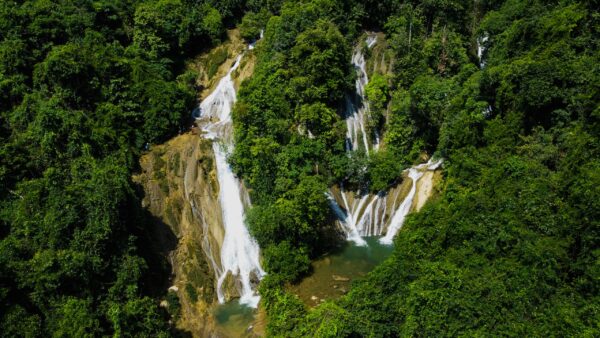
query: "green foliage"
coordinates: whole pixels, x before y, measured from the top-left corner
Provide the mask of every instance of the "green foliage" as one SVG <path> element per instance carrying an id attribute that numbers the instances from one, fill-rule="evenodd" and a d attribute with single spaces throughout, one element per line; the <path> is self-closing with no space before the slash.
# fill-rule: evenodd
<path id="1" fill-rule="evenodd" d="M 249 12 L 245 14 L 239 26 L 240 32 L 241 37 L 248 42 L 256 41 L 260 36 L 261 31 L 265 28 L 268 20 L 269 20 L 270 14 L 266 9 L 263 9 L 259 12 Z"/>
<path id="2" fill-rule="evenodd" d="M 310 265 L 310 259 L 309 259 L 306 248 L 293 248 L 288 241 L 283 241 L 279 243 L 267 246 L 263 252 L 265 268 L 274 273 L 280 274 L 290 281 L 294 281 L 307 272 Z"/>
<path id="3" fill-rule="evenodd" d="M 192 50 L 199 40 L 208 43 L 218 41 L 223 31 L 222 21 L 220 13 L 208 4 L 200 6 L 190 6 L 179 0 L 161 0 L 143 3 L 136 8 L 133 40 L 135 46 L 153 58 L 159 59 L 163 57 L 176 57 L 180 52 Z"/>
<path id="4" fill-rule="evenodd" d="M 456 74 L 459 70 L 461 66 L 467 62 L 466 51 L 461 36 L 455 32 L 444 29 L 435 32 L 425 40 L 423 53 L 428 66 L 436 73 L 443 77 Z"/>
<path id="5" fill-rule="evenodd" d="M 265 297 L 267 310 L 269 314 L 269 321 L 267 325 L 267 335 L 276 337 L 283 336 L 300 336 L 297 330 L 300 326 L 304 316 L 306 315 L 306 311 L 302 302 L 295 296 L 283 291 L 280 287 L 272 284 L 268 279 L 266 285 L 271 286 Z M 261 288 L 262 291 L 267 288 Z"/>
<path id="6" fill-rule="evenodd" d="M 339 102 L 348 86 L 349 80 L 348 62 L 349 56 L 347 44 L 338 30 L 333 24 L 323 21 L 318 21 L 315 28 L 306 30 L 297 36 L 295 45 L 291 48 L 291 57 L 292 71 L 297 75 L 291 79 L 290 95 L 292 99 L 302 102 L 311 102 L 320 101 L 332 104 Z"/>
<path id="7" fill-rule="evenodd" d="M 62 303 L 58 311 L 57 316 L 52 324 L 56 326 L 53 335 L 57 337 L 93 337 L 93 333 L 98 331 L 99 327 L 99 323 L 98 320 L 90 316 L 93 312 L 90 307 L 91 301 L 82 300 L 75 298 L 71 298 L 61 303 Z"/>
<path id="8" fill-rule="evenodd" d="M 399 178 L 403 169 L 402 164 L 398 159 L 398 156 L 389 150 L 381 150 L 371 155 L 369 162 L 369 167 L 370 189 L 377 192 L 386 190 L 387 188 Z"/>
<path id="9" fill-rule="evenodd" d="M 366 98 L 368 99 L 370 104 L 370 108 L 375 112 L 380 112 L 385 109 L 385 105 L 389 99 L 389 94 L 387 82 L 384 76 L 376 73 L 371 78 L 365 89 Z"/>
<path id="10" fill-rule="evenodd" d="M 166 300 L 168 305 L 167 310 L 171 317 L 176 319 L 179 315 L 181 310 L 181 305 L 177 293 L 173 291 L 168 291 L 167 294 Z M 196 298 L 197 300 L 197 295 Z"/>
<path id="11" fill-rule="evenodd" d="M 390 99 L 388 83 L 385 77 L 377 73 L 375 73 L 371 78 L 365 88 L 365 95 L 369 103 L 369 127 L 373 130 L 380 131 L 384 125 L 386 112 L 387 108 L 387 104 Z"/>
<path id="12" fill-rule="evenodd" d="M 217 48 L 209 55 L 207 63 L 208 68 L 207 75 L 210 80 L 217 72 L 219 67 L 227 60 L 228 56 L 228 52 L 226 48 Z"/>
<path id="13" fill-rule="evenodd" d="M 198 301 L 198 295 L 196 289 L 191 283 L 187 283 L 185 287 L 185 290 L 188 297 L 194 303 Z"/>
<path id="14" fill-rule="evenodd" d="M 329 239 L 335 237 L 331 213 L 325 192 L 329 181 L 342 169 L 334 163 L 344 156 L 344 127 L 337 110 L 352 81 L 352 70 L 349 63 L 350 53 L 347 42 L 338 29 L 321 10 L 319 6 L 335 8 L 330 2 L 322 1 L 296 4 L 286 2 L 279 15 L 269 19 L 253 76 L 242 85 L 233 114 L 236 146 L 231 159 L 236 171 L 250 187 L 254 206 L 248 212 L 247 219 L 251 232 L 264 250 L 265 264 L 269 273 L 277 274 L 279 282 L 295 280 L 309 269 L 309 257 L 314 257 L 333 243 Z M 249 14 L 243 19 L 242 28 L 249 30 L 248 38 L 255 37 L 259 24 L 258 14 Z"/>
<path id="15" fill-rule="evenodd" d="M 206 5 L 198 6 L 175 0 L 147 1 L 39 1 L 1 2 L 0 9 L 0 187 L 0 329 L 5 336 L 164 336 L 170 333 L 167 313 L 159 308 L 155 286 L 144 283 L 150 274 L 169 274 L 159 268 L 167 264 L 137 247 L 148 248 L 146 228 L 148 224 L 131 180 L 137 157 L 148 143 L 160 142 L 175 134 L 184 124 L 195 99 L 192 72 L 177 77 L 183 68 L 183 60 L 221 37 L 223 30 L 219 12 Z"/>
<path id="16" fill-rule="evenodd" d="M 415 159 L 421 149 L 440 152 L 445 158 L 444 173 L 445 181 L 440 198 L 409 217 L 396 238 L 393 255 L 364 279 L 355 284 L 348 295 L 334 303 L 326 303 L 309 311 L 297 332 L 315 336 L 478 336 L 491 335 L 524 336 L 572 335 L 593 336 L 600 332 L 597 281 L 599 274 L 597 248 L 600 238 L 597 209 L 599 169 L 598 126 L 599 75 L 589 71 L 599 61 L 597 16 L 591 4 L 569 2 L 509 1 L 481 6 L 495 8 L 482 21 L 476 34 L 490 34 L 485 68 L 478 70 L 464 43 L 472 39 L 461 25 L 468 21 L 460 3 L 432 1 L 404 8 L 389 18 L 386 25 L 398 62 L 392 84 L 390 112 L 384 137 L 385 150 L 372 157 L 373 162 L 381 161 L 381 169 L 372 166 L 368 172 L 374 185 L 378 175 L 383 188 L 394 159 Z"/>
<path id="17" fill-rule="evenodd" d="M 446 111 L 453 95 L 454 85 L 451 80 L 446 80 L 440 77 L 422 76 L 417 78 L 411 86 L 409 91 L 410 99 L 410 106 L 408 113 L 415 126 L 419 133 L 430 149 L 435 147 L 437 142 L 439 130 L 446 117 Z"/>

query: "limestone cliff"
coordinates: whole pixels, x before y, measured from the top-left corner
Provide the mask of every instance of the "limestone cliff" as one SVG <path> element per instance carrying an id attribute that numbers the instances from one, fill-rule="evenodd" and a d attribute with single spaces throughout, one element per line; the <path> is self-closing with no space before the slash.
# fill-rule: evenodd
<path id="1" fill-rule="evenodd" d="M 215 301 L 214 282 L 215 263 L 210 260 L 218 256 L 219 245 L 223 235 L 219 227 L 221 215 L 218 200 L 218 183 L 215 177 L 212 152 L 209 141 L 205 141 L 190 132 L 179 136 L 162 145 L 154 147 L 152 151 L 142 157 L 140 163 L 143 172 L 134 178 L 143 186 L 145 193 L 143 206 L 170 228 L 177 238 L 176 248 L 169 255 L 173 271 L 172 285 L 171 290 L 177 293 L 181 307 L 181 312 L 178 327 L 191 332 L 196 336 L 208 336 L 214 329 L 214 323 L 209 312 L 210 305 Z"/>
<path id="2" fill-rule="evenodd" d="M 175 249 L 169 247 L 169 258 L 172 268 L 171 291 L 177 294 L 181 308 L 177 321 L 177 327 L 197 337 L 221 336 L 217 331 L 215 320 L 212 313 L 217 300 L 215 274 L 221 271 L 220 251 L 223 240 L 222 212 L 219 202 L 219 188 L 212 142 L 203 138 L 199 129 L 194 125 L 186 132 L 161 145 L 155 146 L 140 159 L 141 172 L 133 178 L 144 190 L 143 206 L 155 217 L 157 224 L 154 233 L 161 233 L 159 227 L 168 227 L 176 237 Z M 245 47 L 236 31 L 230 31 L 228 41 L 204 55 L 198 57 L 189 67 L 198 73 L 199 101 L 210 93 L 218 81 L 227 71 L 237 56 L 243 53 Z M 233 76 L 236 86 L 251 74 L 254 64 L 253 52 L 246 52 L 238 71 Z M 227 299 L 238 296 L 237 291 L 232 279 L 224 283 L 224 290 Z"/>

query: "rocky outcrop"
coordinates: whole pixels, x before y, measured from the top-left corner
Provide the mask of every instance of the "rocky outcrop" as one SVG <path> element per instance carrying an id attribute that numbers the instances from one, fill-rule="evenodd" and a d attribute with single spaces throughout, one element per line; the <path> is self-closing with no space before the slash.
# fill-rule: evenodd
<path id="1" fill-rule="evenodd" d="M 140 159 L 142 172 L 133 178 L 144 187 L 145 196 L 142 203 L 154 216 L 168 226 L 177 238 L 176 247 L 169 255 L 173 271 L 172 284 L 176 287 L 171 289 L 175 291 L 180 298 L 181 312 L 178 327 L 191 332 L 196 336 L 207 336 L 214 331 L 214 322 L 210 315 L 209 309 L 215 301 L 215 269 L 219 268 L 218 261 L 220 246 L 222 242 L 221 214 L 218 199 L 218 183 L 215 176 L 214 159 L 210 143 L 191 133 L 178 136 L 165 144 L 155 147 Z"/>
<path id="2" fill-rule="evenodd" d="M 417 182 L 416 194 L 415 198 L 413 202 L 413 207 L 415 211 L 419 211 L 424 205 L 427 200 L 436 194 L 438 186 L 442 178 L 441 170 L 437 170 L 433 171 L 426 171 L 423 175 Z"/>

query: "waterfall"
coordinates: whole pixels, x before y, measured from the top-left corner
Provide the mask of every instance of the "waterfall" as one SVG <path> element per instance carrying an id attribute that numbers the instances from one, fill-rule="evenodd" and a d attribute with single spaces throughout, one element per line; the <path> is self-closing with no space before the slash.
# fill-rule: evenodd
<path id="1" fill-rule="evenodd" d="M 233 141 L 231 111 L 236 99 L 236 94 L 231 74 L 239 65 L 241 58 L 240 54 L 228 73 L 222 78 L 213 92 L 201 103 L 197 117 L 207 139 L 212 139 L 219 185 L 219 197 L 223 221 L 224 237 L 221 249 L 221 269 L 216 269 L 217 277 L 217 293 L 220 304 L 225 301 L 223 284 L 229 273 L 239 281 L 240 303 L 256 307 L 260 298 L 257 293 L 252 287 L 252 275 L 259 279 L 266 274 L 260 264 L 259 247 L 257 243 L 250 235 L 244 221 L 243 185 L 235 176 L 227 162 L 227 158 L 234 146 Z"/>
<path id="2" fill-rule="evenodd" d="M 363 236 L 380 236 L 387 230 L 386 236 L 381 239 L 381 243 L 389 244 L 402 225 L 405 217 L 411 209 L 412 204 L 416 191 L 417 182 L 422 175 L 424 170 L 435 170 L 440 165 L 440 161 L 433 163 L 431 161 L 406 170 L 408 178 L 413 182 L 408 194 L 403 200 L 399 201 L 399 191 L 395 191 L 391 196 L 389 192 L 380 192 L 374 195 L 344 190 L 343 185 L 338 196 L 334 195 L 331 190 L 328 194 L 330 204 L 340 223 L 348 241 L 351 241 L 360 246 L 366 245 Z M 346 150 L 349 156 L 353 152 L 363 148 L 368 157 L 371 150 L 377 150 L 379 146 L 379 134 L 375 134 L 374 140 L 370 140 L 365 127 L 368 119 L 369 106 L 365 98 L 365 87 L 368 83 L 365 58 L 360 47 L 356 47 L 353 52 L 351 61 L 357 73 L 354 96 L 347 95 L 346 100 L 346 112 L 345 117 L 347 129 L 346 138 Z M 377 35 L 369 35 L 365 41 L 367 48 L 371 48 L 376 44 Z"/>
<path id="3" fill-rule="evenodd" d="M 257 42 L 259 41 L 263 38 L 264 34 L 264 30 L 262 28 L 259 35 L 259 38 L 255 40 L 250 43 L 249 42 L 248 48 L 249 50 L 253 50 L 255 47 Z"/>
<path id="4" fill-rule="evenodd" d="M 487 33 L 486 33 L 480 37 L 477 38 L 477 55 L 480 63 L 480 67 L 482 70 L 485 66 L 485 63 L 484 54 L 486 50 L 486 43 L 489 39 L 489 37 Z"/>
<path id="5" fill-rule="evenodd" d="M 392 217 L 385 236 L 378 241 L 383 244 L 392 244 L 394 238 L 396 234 L 401 228 L 404 222 L 406 216 L 410 211 L 416 192 L 416 186 L 417 182 L 423 175 L 423 170 L 435 170 L 440 166 L 442 162 L 441 160 L 434 162 L 430 161 L 408 169 L 408 176 L 412 181 L 411 188 L 407 196 L 396 211 Z"/>
<path id="6" fill-rule="evenodd" d="M 353 97 L 349 96 L 346 97 L 346 114 L 345 118 L 347 127 L 347 134 L 346 149 L 349 151 L 354 151 L 359 149 L 359 144 L 362 140 L 362 145 L 366 153 L 369 154 L 369 145 L 367 132 L 365 126 L 368 116 L 368 104 L 365 99 L 365 87 L 368 83 L 368 78 L 366 70 L 366 62 L 363 54 L 360 48 L 355 48 L 352 55 L 352 65 L 356 68 L 357 77 L 355 84 L 356 93 Z M 376 41 L 376 36 L 369 36 L 366 41 L 368 48 L 372 47 Z"/>
<path id="7" fill-rule="evenodd" d="M 361 246 L 366 246 L 366 242 L 359 234 L 356 226 L 351 223 L 352 214 L 348 214 L 342 210 L 342 209 L 337 203 L 335 199 L 330 192 L 327 195 L 331 206 L 336 215 L 341 222 L 344 226 L 347 236 L 347 240 L 355 242 L 356 245 Z"/>
<path id="8" fill-rule="evenodd" d="M 424 174 L 415 168 L 410 168 L 408 173 L 408 177 L 412 180 L 412 184 L 411 189 L 409 193 L 400 206 L 395 212 L 392 218 L 388 227 L 386 235 L 380 239 L 380 243 L 385 244 L 392 244 L 393 239 L 396 234 L 403 224 L 404 220 L 406 216 L 410 210 L 414 197 L 416 193 L 416 181 Z"/>
<path id="9" fill-rule="evenodd" d="M 385 212 L 381 213 L 383 205 L 384 211 L 387 204 L 387 197 L 383 194 L 373 195 L 365 194 L 349 203 L 348 194 L 342 187 L 341 196 L 344 211 L 341 215 L 336 209 L 343 210 L 333 197 L 330 199 L 333 208 L 347 234 L 347 239 L 360 246 L 367 245 L 362 236 L 368 236 L 379 235 L 381 231 L 380 226 L 385 216 Z M 346 112 L 345 117 L 347 129 L 346 138 L 346 150 L 348 154 L 362 147 L 368 156 L 371 149 L 366 126 L 369 108 L 368 103 L 365 99 L 365 87 L 368 83 L 368 76 L 366 70 L 366 61 L 362 49 L 359 45 L 353 52 L 351 62 L 356 71 L 355 92 L 353 96 L 347 95 L 346 100 Z M 377 40 L 377 35 L 368 35 L 365 41 L 367 48 L 372 48 Z M 379 137 L 377 136 L 372 146 L 376 151 L 379 143 Z"/>

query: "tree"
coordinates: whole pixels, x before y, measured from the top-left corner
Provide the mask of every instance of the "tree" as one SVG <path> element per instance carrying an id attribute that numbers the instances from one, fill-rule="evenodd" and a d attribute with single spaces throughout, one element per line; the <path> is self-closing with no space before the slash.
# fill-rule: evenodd
<path id="1" fill-rule="evenodd" d="M 239 26 L 240 32 L 241 37 L 245 39 L 247 42 L 251 42 L 257 40 L 264 29 L 270 16 L 268 11 L 265 9 L 263 9 L 258 12 L 250 12 L 246 13 L 242 19 L 242 21 Z"/>
<path id="2" fill-rule="evenodd" d="M 291 84 L 293 91 L 292 95 L 297 96 L 301 102 L 312 102 L 319 100 L 329 103 L 338 102 L 343 96 L 345 91 L 349 86 L 350 81 L 348 67 L 349 51 L 342 36 L 333 24 L 323 21 L 319 21 L 314 29 L 310 29 L 298 35 L 295 45 L 291 50 L 292 70 L 298 75 L 291 79 Z"/>
<path id="3" fill-rule="evenodd" d="M 383 191 L 385 190 L 400 177 L 403 169 L 402 162 L 398 160 L 398 156 L 392 152 L 387 150 L 383 150 L 372 154 L 369 160 L 369 167 L 370 189 L 375 192 Z"/>
<path id="4" fill-rule="evenodd" d="M 276 244 L 266 246 L 263 254 L 266 268 L 271 271 L 280 275 L 287 281 L 295 281 L 309 270 L 310 264 L 310 260 L 306 248 L 302 247 L 298 248 L 294 247 L 287 241 L 283 241 Z"/>

